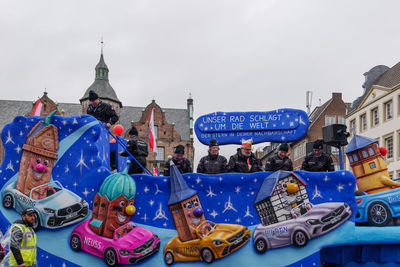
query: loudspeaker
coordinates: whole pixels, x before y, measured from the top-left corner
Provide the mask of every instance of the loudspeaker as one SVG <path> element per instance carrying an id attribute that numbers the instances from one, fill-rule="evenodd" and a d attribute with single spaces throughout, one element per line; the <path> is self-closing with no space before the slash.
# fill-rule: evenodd
<path id="1" fill-rule="evenodd" d="M 322 132 L 324 143 L 325 143 L 332 146 L 344 146 L 348 144 L 347 139 L 349 135 L 349 133 L 345 130 L 347 129 L 346 125 L 342 124 L 330 124 L 332 125 L 325 126 L 322 128 Z"/>
<path id="2" fill-rule="evenodd" d="M 309 142 L 307 143 L 306 144 L 306 155 L 312 152 L 313 152 L 313 148 L 314 142 Z M 328 153 L 326 154 L 331 154 L 331 147 L 325 144 L 323 144 L 323 152 Z"/>

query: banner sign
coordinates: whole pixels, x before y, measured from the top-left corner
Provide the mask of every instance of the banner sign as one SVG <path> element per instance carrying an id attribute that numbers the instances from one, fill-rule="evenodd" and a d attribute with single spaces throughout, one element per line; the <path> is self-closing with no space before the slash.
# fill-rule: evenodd
<path id="1" fill-rule="evenodd" d="M 195 123 L 195 130 L 197 137 L 201 143 L 208 145 L 211 139 L 217 139 L 219 144 L 241 144 L 242 139 L 248 139 L 252 138 L 254 143 L 271 142 L 285 142 L 294 141 L 302 138 L 307 134 L 309 123 L 308 116 L 305 111 L 294 109 L 277 109 L 279 110 L 264 112 L 217 112 L 204 115 L 199 117 Z"/>

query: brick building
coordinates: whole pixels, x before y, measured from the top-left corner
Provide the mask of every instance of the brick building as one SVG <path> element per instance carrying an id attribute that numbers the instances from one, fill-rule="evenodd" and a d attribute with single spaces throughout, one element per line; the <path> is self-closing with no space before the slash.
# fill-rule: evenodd
<path id="1" fill-rule="evenodd" d="M 99 96 L 101 100 L 108 103 L 112 106 L 119 116 L 119 123 L 125 128 L 123 136 L 127 137 L 127 133 L 132 125 L 136 126 L 139 132 L 139 136 L 148 142 L 148 123 L 151 110 L 154 106 L 155 112 L 154 119 L 157 141 L 157 159 L 154 158 L 154 154 L 149 147 L 148 166 L 149 170 L 154 166 L 158 166 L 162 171 L 164 163 L 171 154 L 172 157 L 174 148 L 179 144 L 185 146 L 185 156 L 193 163 L 194 157 L 193 134 L 193 99 L 189 96 L 186 103 L 186 108 L 181 109 L 171 108 L 161 108 L 154 100 L 146 107 L 123 106 L 116 93 L 109 81 L 109 70 L 104 60 L 103 52 L 101 54 L 100 59 L 95 68 L 95 81 L 89 86 L 80 100 L 80 104 L 70 103 L 58 103 L 50 99 L 46 91 L 40 99 L 43 105 L 41 111 L 40 116 L 46 116 L 54 110 L 58 110 L 57 115 L 70 116 L 80 114 L 85 114 L 89 103 L 88 96 L 90 90 L 94 90 Z M 17 115 L 31 116 L 36 101 L 24 101 L 0 100 L 0 131 L 5 125 L 13 120 Z M 0 139 L 0 163 L 4 156 L 4 148 Z"/>
<path id="2" fill-rule="evenodd" d="M 345 117 L 347 108 L 350 104 L 344 102 L 342 98 L 342 93 L 332 93 L 332 98 L 320 106 L 316 107 L 309 116 L 310 125 L 306 136 L 298 141 L 291 143 L 291 150 L 290 157 L 293 163 L 293 169 L 300 169 L 305 156 L 306 156 L 306 144 L 309 142 L 313 142 L 318 139 L 322 139 L 322 127 L 332 124 L 345 124 Z M 331 156 L 334 162 L 335 166 L 335 170 L 338 170 L 340 168 L 339 157 L 339 152 L 336 148 L 328 146 L 328 151 L 331 150 Z M 345 162 L 345 157 L 343 157 L 343 161 Z"/>

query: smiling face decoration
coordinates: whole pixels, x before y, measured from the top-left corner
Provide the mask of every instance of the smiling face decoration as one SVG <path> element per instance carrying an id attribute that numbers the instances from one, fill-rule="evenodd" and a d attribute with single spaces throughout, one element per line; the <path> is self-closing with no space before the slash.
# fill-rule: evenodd
<path id="1" fill-rule="evenodd" d="M 50 124 L 46 125 L 40 120 L 32 129 L 28 134 L 26 143 L 23 145 L 23 149 L 16 188 L 23 193 L 28 196 L 33 188 L 49 182 L 55 159 L 57 159 L 58 139 L 58 132 L 56 127 Z M 46 190 L 40 190 L 40 188 L 32 192 L 32 199 L 39 199 L 39 197 L 46 197 L 47 193 Z"/>
<path id="2" fill-rule="evenodd" d="M 205 220 L 201 206 L 201 205 L 197 197 L 197 195 L 195 195 L 182 203 L 182 205 L 187 223 L 191 232 L 194 232 L 198 225 L 204 220 Z"/>
<path id="3" fill-rule="evenodd" d="M 129 222 L 131 216 L 126 213 L 126 206 L 134 204 L 134 198 L 127 200 L 124 195 L 120 195 L 120 196 L 110 202 L 107 211 L 107 216 L 105 221 L 104 230 L 102 236 L 112 238 L 115 230 L 121 226 Z"/>

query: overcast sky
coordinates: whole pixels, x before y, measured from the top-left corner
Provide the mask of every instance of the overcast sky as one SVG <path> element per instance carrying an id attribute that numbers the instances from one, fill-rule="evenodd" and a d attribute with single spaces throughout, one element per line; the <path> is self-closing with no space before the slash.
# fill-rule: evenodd
<path id="1" fill-rule="evenodd" d="M 345 101 L 350 102 L 362 94 L 363 73 L 377 65 L 386 65 L 390 67 L 400 61 L 400 24 L 398 20 L 400 1 L 325 1 L 321 0 L 307 1 L 271 1 L 267 0 L 253 1 L 185 0 L 99 1 L 53 1 L 1 1 L 0 16 L 0 69 L 1 99 L 36 100 L 46 89 L 52 99 L 61 102 L 77 103 L 94 79 L 94 68 L 99 59 L 101 36 L 105 39 L 104 56 L 110 71 L 110 82 L 124 106 L 147 106 L 153 98 L 163 108 L 186 108 L 186 100 L 191 92 L 194 102 L 195 117 L 216 111 L 267 111 L 283 107 L 305 109 L 305 95 L 307 90 L 313 91 L 313 107 L 328 100 L 333 92 L 342 92 Z M 196 162 L 205 152 L 204 147 L 196 142 Z M 222 152 L 227 156 L 232 153 L 223 147 Z"/>

